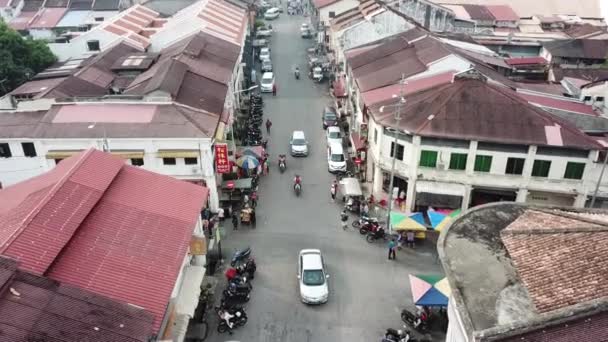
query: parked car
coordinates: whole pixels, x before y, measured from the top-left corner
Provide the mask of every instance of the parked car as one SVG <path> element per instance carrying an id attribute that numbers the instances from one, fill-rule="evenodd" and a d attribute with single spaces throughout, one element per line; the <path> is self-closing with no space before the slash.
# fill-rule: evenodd
<path id="1" fill-rule="evenodd" d="M 264 72 L 272 72 L 273 70 L 272 63 L 270 59 L 263 59 L 262 62 L 261 70 Z"/>
<path id="2" fill-rule="evenodd" d="M 326 303 L 328 300 L 329 291 L 328 282 L 329 274 L 327 274 L 324 261 L 320 250 L 316 249 L 304 249 L 299 252 L 298 265 L 298 273 L 300 296 L 303 303 L 310 304 L 319 304 Z"/>
<path id="3" fill-rule="evenodd" d="M 259 27 L 256 31 L 256 38 L 261 38 L 270 37 L 272 36 L 273 30 L 269 28 L 265 27 Z"/>
<path id="4" fill-rule="evenodd" d="M 260 61 L 262 62 L 265 59 L 270 59 L 270 48 L 268 47 L 264 47 L 260 49 L 259 56 L 258 56 Z"/>
<path id="5" fill-rule="evenodd" d="M 338 124 L 338 120 L 337 113 L 334 107 L 326 106 L 323 111 L 322 114 L 322 121 L 323 129 L 327 129 L 327 127 L 331 126 L 335 126 Z"/>
<path id="6" fill-rule="evenodd" d="M 331 126 L 327 128 L 326 134 L 327 144 L 328 146 L 332 144 L 332 143 L 341 144 L 343 143 L 343 137 L 340 128 L 337 126 Z"/>
<path id="7" fill-rule="evenodd" d="M 275 82 L 273 73 L 271 72 L 265 72 L 262 77 L 260 84 L 260 88 L 261 92 L 272 92 L 273 87 Z"/>
<path id="8" fill-rule="evenodd" d="M 328 157 L 328 171 L 331 173 L 342 172 L 346 172 L 347 170 L 346 158 L 345 158 L 343 149 L 342 144 L 336 144 L 334 143 L 329 145 L 327 159 Z"/>
<path id="9" fill-rule="evenodd" d="M 308 142 L 303 131 L 294 131 L 291 137 L 290 144 L 291 156 L 308 156 Z"/>
<path id="10" fill-rule="evenodd" d="M 280 12 L 279 8 L 275 7 L 274 7 L 267 10 L 264 15 L 264 19 L 269 20 L 273 20 L 278 18 L 280 14 Z"/>

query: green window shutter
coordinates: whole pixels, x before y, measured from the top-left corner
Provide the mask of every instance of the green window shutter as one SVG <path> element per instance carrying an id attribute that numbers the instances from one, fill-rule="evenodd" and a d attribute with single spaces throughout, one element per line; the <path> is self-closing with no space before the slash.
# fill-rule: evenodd
<path id="1" fill-rule="evenodd" d="M 474 171 L 479 172 L 490 172 L 492 161 L 492 156 L 484 155 L 477 155 L 475 159 Z"/>
<path id="2" fill-rule="evenodd" d="M 568 162 L 564 176 L 564 178 L 569 179 L 582 179 L 585 167 L 585 163 Z"/>
<path id="3" fill-rule="evenodd" d="M 421 151 L 420 160 L 420 166 L 423 167 L 436 167 L 438 151 L 423 151 L 425 150 Z"/>
<path id="4" fill-rule="evenodd" d="M 521 158 L 508 158 L 507 163 L 507 165 L 505 171 L 506 174 L 520 175 L 523 173 L 523 169 L 525 161 L 525 159 Z"/>
<path id="5" fill-rule="evenodd" d="M 533 166 L 532 172 L 532 176 L 537 177 L 548 177 L 549 172 L 551 164 L 551 161 L 541 160 L 535 160 Z"/>
<path id="6" fill-rule="evenodd" d="M 450 160 L 449 169 L 456 170 L 466 170 L 467 154 L 459 153 L 452 153 L 451 156 Z"/>

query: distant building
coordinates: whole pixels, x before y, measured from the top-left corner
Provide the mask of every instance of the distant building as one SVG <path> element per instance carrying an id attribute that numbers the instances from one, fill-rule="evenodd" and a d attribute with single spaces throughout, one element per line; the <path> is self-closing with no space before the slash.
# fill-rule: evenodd
<path id="1" fill-rule="evenodd" d="M 605 242 L 608 237 L 608 212 L 604 211 L 551 207 L 537 207 L 511 203 L 496 203 L 471 209 L 456 219 L 442 233 L 438 243 L 438 252 L 451 289 L 451 296 L 448 307 L 449 323 L 446 342 L 514 342 L 518 341 L 595 342 L 608 340 L 608 277 L 608 246 Z"/>
<path id="2" fill-rule="evenodd" d="M 142 323 L 151 324 L 152 333 L 162 340 L 182 341 L 189 321 L 197 307 L 201 284 L 205 271 L 205 244 L 201 221 L 201 211 L 207 204 L 208 192 L 206 188 L 125 164 L 123 159 L 94 149 L 90 149 L 67 158 L 48 172 L 0 190 L 0 221 L 4 223 L 0 235 L 0 254 L 16 260 L 19 270 L 48 278 L 55 281 L 146 310 L 141 316 Z M 70 328 L 63 334 L 54 330 L 60 327 L 50 326 L 44 330 L 66 337 L 89 324 L 83 322 L 81 328 Z M 66 289 L 55 291 L 78 297 L 84 293 Z M 70 300 L 70 314 L 78 314 L 76 303 Z M 16 288 L 17 292 L 23 291 L 25 301 L 30 290 Z M 80 322 L 87 315 L 86 310 L 78 316 Z M 109 330 L 108 323 L 99 322 L 105 330 Z M 0 320 L 8 320 L 10 315 L 2 314 Z M 101 341 L 110 339 L 94 337 L 90 340 Z M 107 317 L 108 311 L 100 309 L 100 313 Z M 86 305 L 87 300 L 80 299 L 81 304 Z M 112 316 L 113 323 L 120 316 Z"/>

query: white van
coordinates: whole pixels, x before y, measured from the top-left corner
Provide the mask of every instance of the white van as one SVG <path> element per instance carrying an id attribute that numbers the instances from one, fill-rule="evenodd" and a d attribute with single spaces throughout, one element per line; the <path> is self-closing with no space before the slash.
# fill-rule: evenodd
<path id="1" fill-rule="evenodd" d="M 260 87 L 261 92 L 266 93 L 272 92 L 274 84 L 274 76 L 272 72 L 265 72 L 262 76 Z"/>
<path id="2" fill-rule="evenodd" d="M 278 18 L 280 14 L 280 12 L 279 8 L 274 7 L 267 10 L 264 15 L 264 19 L 268 20 L 272 20 Z"/>
<path id="3" fill-rule="evenodd" d="M 344 154 L 343 148 L 341 144 L 331 143 L 328 148 L 328 168 L 329 172 L 333 173 L 338 172 L 345 172 L 347 168 L 346 161 Z"/>
<path id="4" fill-rule="evenodd" d="M 303 131 L 294 131 L 291 138 L 290 142 L 291 150 L 291 156 L 308 156 L 308 143 L 306 139 L 305 135 Z"/>

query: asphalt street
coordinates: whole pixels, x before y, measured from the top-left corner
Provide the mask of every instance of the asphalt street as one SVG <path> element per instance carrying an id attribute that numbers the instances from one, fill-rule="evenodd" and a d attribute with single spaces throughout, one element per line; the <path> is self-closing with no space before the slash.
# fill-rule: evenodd
<path id="1" fill-rule="evenodd" d="M 356 230 L 343 231 L 339 223 L 340 205 L 330 201 L 329 186 L 333 177 L 327 170 L 325 133 L 321 125 L 321 109 L 330 101 L 326 83 L 316 84 L 307 78 L 306 51 L 314 41 L 299 38 L 299 26 L 306 18 L 283 13 L 279 19 L 272 22 L 275 32 L 272 38 L 271 55 L 276 76 L 277 97 L 265 93 L 264 115 L 273 122 L 268 151 L 272 162 L 269 176 L 263 177 L 261 181 L 257 214 L 257 229 L 253 230 L 245 226 L 236 231 L 226 222 L 226 235 L 222 240 L 222 249 L 227 259 L 235 249 L 251 245 L 258 267 L 253 284 L 252 298 L 245 308 L 250 318 L 246 326 L 236 329 L 233 335 L 220 335 L 215 331 L 217 319 L 212 317 L 209 341 L 303 342 L 308 341 L 378 341 L 385 328 L 398 328 L 402 326 L 399 315 L 403 307 L 413 308 L 409 285 L 408 274 L 441 272 L 430 247 L 397 251 L 397 261 L 387 261 L 387 246 L 383 243 L 369 244 Z M 308 306 L 301 303 L 299 298 L 297 272 L 297 256 L 299 251 L 306 248 L 317 248 L 322 251 L 328 267 L 330 292 L 329 303 L 318 306 Z M 303 130 L 308 138 L 311 152 L 308 157 L 295 159 L 289 156 L 289 137 L 292 130 Z M 293 178 L 296 173 L 302 175 L 303 191 L 301 197 L 296 197 L 292 189 Z M 280 174 L 277 165 L 277 154 L 288 154 L 286 173 Z M 295 64 L 300 66 L 302 77 L 296 81 L 292 71 Z"/>

